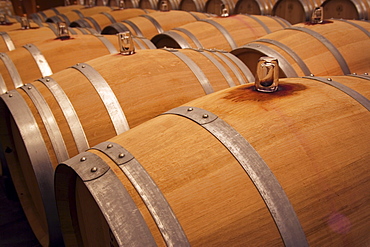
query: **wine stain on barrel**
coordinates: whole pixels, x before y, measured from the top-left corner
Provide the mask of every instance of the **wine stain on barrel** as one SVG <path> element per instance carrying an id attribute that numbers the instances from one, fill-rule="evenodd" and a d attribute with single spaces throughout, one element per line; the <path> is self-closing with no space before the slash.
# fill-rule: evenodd
<path id="1" fill-rule="evenodd" d="M 305 90 L 307 88 L 304 84 L 292 83 L 282 83 L 284 84 L 279 84 L 277 92 L 269 93 L 260 92 L 256 90 L 254 85 L 248 85 L 241 87 L 235 89 L 228 93 L 228 95 L 224 97 L 224 99 L 231 100 L 235 102 L 252 101 L 264 101 L 275 100 L 276 98 L 285 97 L 291 96 L 297 93 L 297 92 Z"/>

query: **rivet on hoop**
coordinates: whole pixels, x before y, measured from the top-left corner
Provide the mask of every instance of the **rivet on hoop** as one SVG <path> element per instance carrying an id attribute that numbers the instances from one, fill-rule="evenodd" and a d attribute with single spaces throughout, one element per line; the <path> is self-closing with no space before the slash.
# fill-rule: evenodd
<path id="1" fill-rule="evenodd" d="M 108 144 L 107 147 L 108 148 L 112 148 L 114 146 L 112 144 Z"/>
<path id="2" fill-rule="evenodd" d="M 368 73 L 366 72 L 363 74 L 368 75 Z"/>
<path id="3" fill-rule="evenodd" d="M 13 97 L 13 95 L 11 94 L 9 94 L 9 97 Z"/>
<path id="4" fill-rule="evenodd" d="M 121 153 L 120 153 L 118 157 L 121 158 L 125 157 L 125 154 Z"/>
<path id="5" fill-rule="evenodd" d="M 193 111 L 193 108 L 190 107 L 186 110 L 189 111 Z"/>
<path id="6" fill-rule="evenodd" d="M 84 161 L 86 161 L 86 157 L 83 157 L 79 160 L 83 162 Z"/>
<path id="7" fill-rule="evenodd" d="M 331 78 L 327 78 L 328 81 L 332 81 L 332 79 Z"/>
<path id="8" fill-rule="evenodd" d="M 87 66 L 83 65 L 82 64 L 82 68 L 85 68 Z"/>
<path id="9" fill-rule="evenodd" d="M 91 172 L 95 172 L 99 169 L 97 167 L 93 167 L 92 169 L 91 167 Z"/>
<path id="10" fill-rule="evenodd" d="M 311 77 L 314 77 L 314 74 L 310 74 Z"/>
<path id="11" fill-rule="evenodd" d="M 206 118 L 210 117 L 207 115 L 209 114 L 205 114 L 201 117 Z"/>
<path id="12" fill-rule="evenodd" d="M 30 86 L 28 86 L 29 91 L 31 89 L 33 88 Z"/>
<path id="13" fill-rule="evenodd" d="M 353 75 L 357 75 L 357 73 L 352 73 Z"/>
<path id="14" fill-rule="evenodd" d="M 45 80 L 48 82 L 50 82 L 50 79 L 48 78 Z"/>

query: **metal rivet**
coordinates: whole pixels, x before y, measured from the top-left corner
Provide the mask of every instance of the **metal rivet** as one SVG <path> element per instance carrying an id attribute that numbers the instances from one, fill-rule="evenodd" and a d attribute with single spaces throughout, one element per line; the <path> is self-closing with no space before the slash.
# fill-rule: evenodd
<path id="1" fill-rule="evenodd" d="M 191 107 L 186 110 L 188 111 L 193 111 L 193 107 L 192 109 Z"/>
<path id="2" fill-rule="evenodd" d="M 353 75 L 357 75 L 357 73 L 352 73 Z"/>
<path id="3" fill-rule="evenodd" d="M 95 172 L 99 169 L 97 167 L 93 167 L 92 169 L 91 167 L 91 172 Z"/>
<path id="4" fill-rule="evenodd" d="M 108 148 L 112 148 L 114 146 L 112 144 L 108 144 L 107 147 Z"/>
<path id="5" fill-rule="evenodd" d="M 9 94 L 9 97 L 13 97 L 13 95 L 11 94 Z"/>
<path id="6" fill-rule="evenodd" d="M 206 118 L 210 117 L 207 115 L 209 114 L 205 114 L 201 117 Z"/>
<path id="7" fill-rule="evenodd" d="M 314 74 L 310 74 L 311 77 L 314 77 Z"/>
<path id="8" fill-rule="evenodd" d="M 120 153 L 118 157 L 121 158 L 125 157 L 125 154 L 121 153 Z"/>
<path id="9" fill-rule="evenodd" d="M 46 79 L 47 82 L 51 82 L 50 81 L 49 77 L 48 79 Z"/>
<path id="10" fill-rule="evenodd" d="M 332 81 L 332 79 L 331 78 L 327 78 L 328 81 Z"/>
<path id="11" fill-rule="evenodd" d="M 82 64 L 82 68 L 85 68 L 87 66 L 83 65 Z"/>
<path id="12" fill-rule="evenodd" d="M 27 87 L 29 90 L 33 88 L 30 86 Z"/>
<path id="13" fill-rule="evenodd" d="M 367 71 L 366 73 L 363 74 L 368 75 Z"/>
<path id="14" fill-rule="evenodd" d="M 82 161 L 86 161 L 86 157 L 83 157 L 79 160 Z"/>

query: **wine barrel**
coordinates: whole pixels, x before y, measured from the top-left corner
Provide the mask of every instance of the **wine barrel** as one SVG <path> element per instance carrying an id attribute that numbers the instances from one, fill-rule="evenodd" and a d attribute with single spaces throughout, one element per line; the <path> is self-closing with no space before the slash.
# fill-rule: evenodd
<path id="1" fill-rule="evenodd" d="M 190 49 L 174 50 L 160 49 L 140 50 L 131 56 L 107 55 L 56 73 L 51 77 L 47 77 L 13 90 L 6 94 L 1 95 L 1 128 L 4 133 L 1 142 L 12 151 L 4 153 L 17 191 L 21 193 L 19 196 L 31 226 L 42 244 L 61 240 L 54 237 L 58 231 L 58 223 L 53 190 L 53 173 L 57 164 L 97 144 L 152 118 L 161 113 L 195 98 L 235 85 L 245 84 L 248 80 L 253 80 L 253 76 L 241 62 L 229 53 L 202 51 Z M 32 137 L 32 143 L 28 143 L 28 137 L 22 138 L 24 128 L 31 128 L 37 132 L 26 130 Z M 27 111 L 26 115 L 17 110 Z M 36 154 L 31 150 L 37 148 Z"/>
<path id="2" fill-rule="evenodd" d="M 124 7 L 127 8 L 139 8 L 139 0 L 124 0 Z M 117 4 L 116 4 L 118 8 L 119 6 L 119 0 Z"/>
<path id="3" fill-rule="evenodd" d="M 180 48 L 217 49 L 230 51 L 236 48 L 272 32 L 282 29 L 289 26 L 288 24 L 278 17 L 250 15 L 233 15 L 233 16 L 221 18 L 210 18 L 186 24 L 164 32 L 155 36 L 151 39 L 155 46 L 159 48 L 165 47 Z"/>
<path id="4" fill-rule="evenodd" d="M 0 83 L 1 92 L 7 91 L 32 81 L 43 76 L 47 76 L 64 69 L 78 62 L 84 62 L 103 55 L 114 53 L 118 53 L 118 38 L 115 36 L 77 35 L 68 40 L 55 39 L 51 39 L 24 45 L 22 49 L 21 48 L 0 54 L 0 73 L 2 76 Z"/>
<path id="5" fill-rule="evenodd" d="M 65 13 L 52 16 L 47 18 L 46 22 L 52 22 L 56 23 L 61 22 L 66 22 L 68 26 L 69 25 L 74 21 L 75 21 L 82 18 L 91 16 L 97 14 L 101 12 L 109 12 L 113 10 L 110 7 L 106 6 L 99 6 L 95 7 L 88 7 L 81 9 L 77 10 L 73 10 Z"/>
<path id="6" fill-rule="evenodd" d="M 122 21 L 128 19 L 144 14 L 148 14 L 150 11 L 142 9 L 121 9 L 123 10 L 118 10 L 107 12 L 103 12 L 87 17 L 82 18 L 75 21 L 70 24 L 71 27 L 81 27 L 94 28 L 98 32 L 100 33 L 103 28 L 117 22 L 118 21 Z"/>
<path id="7" fill-rule="evenodd" d="M 173 109 L 124 133 L 99 144 L 59 165 L 55 172 L 56 198 L 64 237 L 67 245 L 130 246 L 339 246 L 366 246 L 370 241 L 369 229 L 370 205 L 370 181 L 368 162 L 370 158 L 370 132 L 368 125 L 370 118 L 370 88 L 369 80 L 349 76 L 333 77 L 331 81 L 321 78 L 286 78 L 280 81 L 280 89 L 275 93 L 260 93 L 250 84 L 227 89 L 200 98 Z M 364 105 L 347 94 L 350 90 L 365 100 Z M 328 82 L 341 84 L 344 91 L 327 84 Z"/>
<path id="8" fill-rule="evenodd" d="M 207 0 L 204 8 L 204 12 L 214 14 L 218 16 L 224 15 L 223 14 L 223 9 L 225 8 L 228 14 L 230 14 L 234 13 L 235 6 L 238 0 Z"/>
<path id="9" fill-rule="evenodd" d="M 161 12 L 159 11 L 136 17 L 120 22 L 110 25 L 104 28 L 101 33 L 104 34 L 115 34 L 121 32 L 129 31 L 136 36 L 146 37 L 146 38 L 150 39 L 159 33 L 170 30 L 176 27 L 183 25 L 187 23 L 194 22 L 198 20 L 207 18 L 207 15 L 203 13 L 173 10 L 171 11 Z"/>
<path id="10" fill-rule="evenodd" d="M 107 0 L 95 0 L 95 1 L 94 5 L 97 6 L 113 6 L 110 4 L 116 1 L 114 0 L 113 1 Z"/>
<path id="11" fill-rule="evenodd" d="M 10 51 L 22 46 L 28 43 L 33 43 L 39 41 L 51 39 L 58 37 L 58 31 L 56 25 L 57 24 L 49 23 L 49 25 L 40 28 L 26 29 L 16 30 L 9 32 L 0 32 L 0 52 Z M 95 30 L 90 28 L 68 28 L 70 34 L 73 35 L 99 34 Z"/>
<path id="12" fill-rule="evenodd" d="M 234 13 L 237 14 L 242 14 L 261 15 L 271 15 L 272 9 L 276 1 L 277 0 L 238 0 L 235 6 Z"/>
<path id="13" fill-rule="evenodd" d="M 348 19 L 369 20 L 370 14 L 370 4 L 368 0 L 325 0 L 322 5 L 324 12 L 324 18 L 328 19 L 332 18 L 341 19 L 339 18 Z"/>
<path id="14" fill-rule="evenodd" d="M 259 57 L 265 55 L 279 58 L 279 62 L 281 66 L 281 76 L 288 77 L 306 76 L 313 74 L 317 76 L 326 75 L 343 75 L 353 73 L 361 74 L 370 72 L 369 54 L 365 52 L 370 45 L 370 23 L 367 24 L 367 29 L 355 24 L 357 21 L 334 20 L 334 19 L 320 24 L 314 24 L 307 23 L 297 24 L 283 30 L 277 31 L 247 44 L 232 51 L 233 54 L 237 56 L 254 72 L 256 68 L 255 64 Z"/>
<path id="15" fill-rule="evenodd" d="M 275 15 L 287 20 L 288 21 L 293 24 L 309 21 L 315 8 L 320 6 L 323 0 L 278 0 L 274 5 L 273 9 L 272 10 L 272 15 Z"/>
<path id="16" fill-rule="evenodd" d="M 13 17 L 7 17 L 7 21 L 9 21 L 5 24 L 0 25 L 0 31 L 7 32 L 17 30 L 22 30 L 21 17 L 11 18 Z M 40 22 L 36 20 L 28 19 L 29 25 L 29 29 L 33 29 L 43 27 L 49 25 L 46 23 Z"/>
<path id="17" fill-rule="evenodd" d="M 38 12 L 30 15 L 30 19 L 31 18 L 35 20 L 38 20 L 42 22 L 46 22 L 46 20 L 50 17 L 57 15 L 62 14 L 75 10 L 79 10 L 84 8 L 84 6 L 82 5 L 70 5 L 68 6 L 61 6 L 45 10 L 41 11 Z"/>
<path id="18" fill-rule="evenodd" d="M 164 11 L 173 10 L 179 10 L 180 0 L 164 0 L 166 1 L 160 0 L 139 0 L 139 2 L 138 4 L 140 8 L 150 9 L 157 10 L 162 10 L 162 8 L 165 8 L 163 9 Z M 165 6 L 161 6 L 164 5 L 165 3 Z"/>
<path id="19" fill-rule="evenodd" d="M 13 6 L 11 2 L 12 1 L 0 1 L 0 7 L 1 13 L 5 14 L 9 16 L 13 16 L 15 15 Z"/>
<path id="20" fill-rule="evenodd" d="M 203 12 L 204 12 L 204 8 L 205 6 L 206 0 L 181 0 L 180 2 L 179 9 L 185 11 Z"/>
<path id="21" fill-rule="evenodd" d="M 140 0 L 138 1 L 139 7 L 140 8 L 147 9 L 151 9 L 158 10 L 158 8 L 157 8 L 159 0 Z"/>

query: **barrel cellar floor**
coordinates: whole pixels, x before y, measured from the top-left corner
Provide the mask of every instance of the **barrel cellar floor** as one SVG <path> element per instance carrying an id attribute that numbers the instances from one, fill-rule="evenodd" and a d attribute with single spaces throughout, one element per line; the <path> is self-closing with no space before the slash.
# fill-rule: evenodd
<path id="1" fill-rule="evenodd" d="M 0 247 L 37 247 L 41 246 L 36 238 L 33 233 L 27 221 L 21 206 L 14 191 L 9 183 L 9 179 L 4 176 L 0 176 Z"/>

